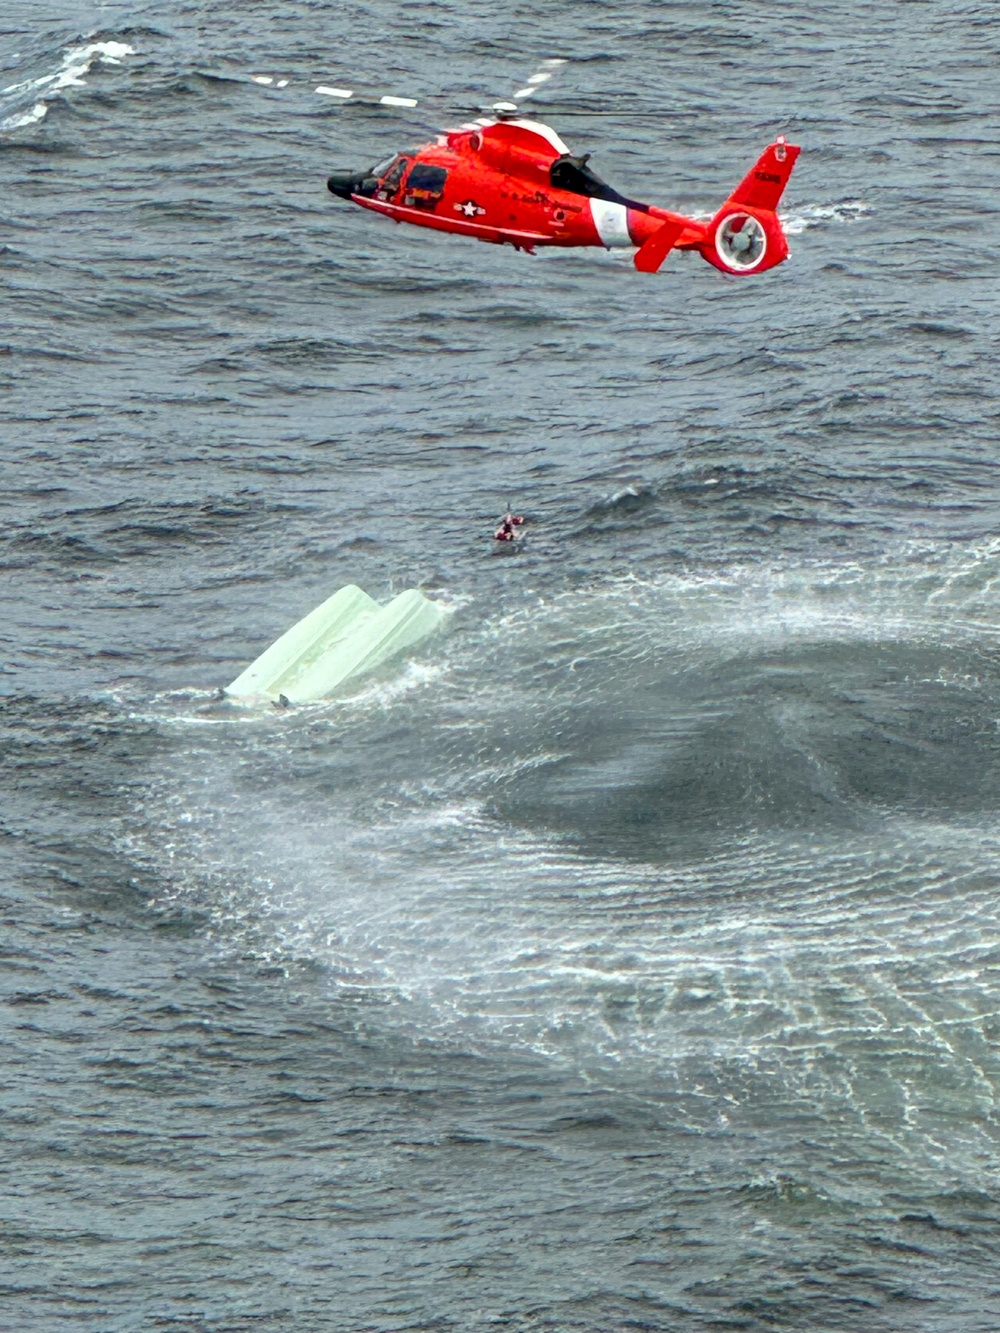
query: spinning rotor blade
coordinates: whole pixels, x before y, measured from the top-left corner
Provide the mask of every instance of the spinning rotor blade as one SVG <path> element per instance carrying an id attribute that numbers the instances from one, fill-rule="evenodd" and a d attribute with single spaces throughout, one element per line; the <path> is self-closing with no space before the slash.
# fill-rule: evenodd
<path id="1" fill-rule="evenodd" d="M 487 106 L 477 108 L 482 112 L 489 112 L 502 119 L 516 118 L 520 113 L 520 105 L 528 99 L 536 95 L 554 76 L 560 69 L 568 63 L 565 58 L 549 58 L 543 60 L 537 70 L 530 75 L 524 86 L 513 93 L 511 100 L 502 100 Z"/>
<path id="2" fill-rule="evenodd" d="M 267 90 L 310 94 L 340 105 L 352 105 L 394 111 L 409 112 L 419 107 L 435 116 L 447 117 L 440 97 L 420 99 L 358 86 L 354 84 L 325 82 L 311 85 L 302 80 L 274 74 L 253 73 L 248 75 L 236 75 L 235 81 L 252 83 Z M 515 119 L 522 115 L 531 115 L 534 108 L 523 105 L 543 90 L 571 62 L 565 57 L 552 57 L 543 60 L 522 86 L 514 91 L 510 99 L 460 109 L 458 115 L 474 116 L 476 120 L 457 125 L 453 123 L 448 128 L 471 129 L 501 119 Z M 604 106 L 593 108 L 569 105 L 557 107 L 548 102 L 544 110 L 561 118 L 572 116 L 591 118 L 623 115 Z M 413 125 L 434 133 L 441 133 L 442 121 L 435 126 L 414 121 Z M 230 79 L 235 76 L 214 73 L 208 77 Z M 627 119 L 635 113 L 626 111 L 623 117 Z M 661 119 L 665 112 L 654 113 Z"/>
<path id="3" fill-rule="evenodd" d="M 571 63 L 567 57 L 551 57 L 542 60 L 521 86 L 510 95 L 510 100 L 454 108 L 451 114 L 470 120 L 451 119 L 443 97 L 416 98 L 356 85 L 353 81 L 308 83 L 303 78 L 263 73 L 238 74 L 204 73 L 209 77 L 251 83 L 269 91 L 309 95 L 337 105 L 349 105 L 399 113 L 414 128 L 437 135 L 458 129 L 472 130 L 494 122 L 539 114 L 544 107 L 530 103 L 539 93 L 548 91 L 552 82 Z M 611 116 L 618 120 L 683 119 L 689 113 L 677 108 L 646 109 L 628 106 L 615 110 L 603 105 L 588 107 L 579 103 L 557 104 L 547 100 L 543 112 L 561 120 L 572 117 L 590 120 Z M 409 114 L 418 108 L 433 119 L 432 124 Z"/>
<path id="4" fill-rule="evenodd" d="M 543 60 L 540 66 L 526 81 L 526 86 L 515 92 L 512 99 L 515 104 L 520 103 L 533 96 L 548 82 L 552 79 L 555 73 L 568 62 L 565 58 L 552 58 Z"/>
<path id="5" fill-rule="evenodd" d="M 569 57 L 544 59 L 536 71 L 527 79 L 525 85 L 512 94 L 511 99 L 478 106 L 474 110 L 481 116 L 486 115 L 490 119 L 515 119 L 522 115 L 537 115 L 543 108 L 522 105 L 541 91 L 547 91 L 550 81 L 560 75 L 563 69 L 571 63 Z M 676 108 L 626 106 L 613 109 L 603 104 L 595 107 L 582 105 L 577 98 L 576 103 L 546 100 L 544 112 L 560 120 L 572 117 L 581 117 L 588 120 L 605 117 L 613 117 L 619 120 L 644 120 L 683 119 L 690 115 L 690 111 Z M 628 93 L 628 100 L 635 101 L 635 93 Z M 477 124 L 489 122 L 477 120 Z M 471 124 L 461 128 L 473 128 Z"/>
<path id="6" fill-rule="evenodd" d="M 337 86 L 323 83 L 312 88 L 312 93 L 342 103 L 352 102 L 357 105 L 376 106 L 398 109 L 414 109 L 420 104 L 418 99 L 390 94 L 381 94 L 375 91 Z M 292 85 L 291 80 L 263 74 L 254 74 L 249 77 L 249 81 L 260 86 L 282 90 Z M 294 89 L 304 91 L 303 85 L 297 83 Z"/>
<path id="7" fill-rule="evenodd" d="M 429 104 L 424 100 L 369 88 L 329 83 L 307 83 L 304 79 L 261 73 L 233 75 L 210 74 L 206 73 L 205 77 L 252 84 L 267 91 L 318 97 L 329 104 L 356 106 L 394 113 L 414 130 L 433 135 L 441 133 L 436 111 L 431 114 L 435 116 L 435 123 L 428 123 L 410 113 L 418 107 L 426 108 Z"/>

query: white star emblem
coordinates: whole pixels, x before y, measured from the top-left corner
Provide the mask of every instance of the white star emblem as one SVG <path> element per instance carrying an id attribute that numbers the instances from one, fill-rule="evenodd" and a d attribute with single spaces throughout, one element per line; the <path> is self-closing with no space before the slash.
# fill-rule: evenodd
<path id="1" fill-rule="evenodd" d="M 485 213 L 485 209 L 481 208 L 475 201 L 470 199 L 455 205 L 455 210 L 463 213 L 468 219 Z"/>

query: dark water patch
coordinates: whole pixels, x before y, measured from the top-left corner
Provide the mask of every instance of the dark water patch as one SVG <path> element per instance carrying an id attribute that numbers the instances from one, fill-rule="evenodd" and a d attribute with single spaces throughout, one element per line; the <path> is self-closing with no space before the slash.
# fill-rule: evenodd
<path id="1" fill-rule="evenodd" d="M 282 524 L 289 514 L 297 513 L 301 506 L 274 500 L 259 495 L 219 497 L 179 502 L 126 499 L 114 504 L 91 508 L 72 507 L 54 514 L 50 512 L 35 517 L 28 525 L 11 525 L 0 543 L 0 560 L 7 569 L 37 569 L 42 562 L 49 568 L 92 566 L 98 569 L 129 560 L 156 557 L 169 547 L 184 554 L 228 543 L 226 534 L 251 521 Z"/>
<path id="2" fill-rule="evenodd" d="M 910 326 L 910 331 L 917 334 L 922 334 L 932 338 L 951 339 L 965 339 L 977 337 L 977 331 L 962 327 L 943 323 L 929 322 L 921 322 Z"/>
<path id="3" fill-rule="evenodd" d="M 63 347 L 15 344 L 9 344 L 6 350 L 6 355 L 29 360 L 45 360 L 81 363 L 96 363 L 100 357 L 93 352 Z"/>
<path id="4" fill-rule="evenodd" d="M 992 806 L 993 785 L 1000 777 L 993 755 L 993 715 L 1000 687 L 989 658 L 890 642 L 808 647 L 716 666 L 710 690 L 702 696 L 680 660 L 666 659 L 660 673 L 625 673 L 576 737 L 569 713 L 562 721 L 560 747 L 566 755 L 502 783 L 494 802 L 501 817 L 570 831 L 593 851 L 645 859 L 704 854 L 709 847 L 740 838 L 748 829 L 868 825 L 888 811 L 938 809 L 943 818 L 982 818 Z M 949 689 L 948 680 L 968 677 L 972 692 Z"/>

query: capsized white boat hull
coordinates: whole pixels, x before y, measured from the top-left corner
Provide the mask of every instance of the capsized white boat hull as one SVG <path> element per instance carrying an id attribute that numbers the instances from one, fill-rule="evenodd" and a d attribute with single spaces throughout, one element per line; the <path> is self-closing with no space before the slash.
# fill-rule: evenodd
<path id="1" fill-rule="evenodd" d="M 449 612 L 414 588 L 404 592 L 382 607 L 354 584 L 341 589 L 282 635 L 224 690 L 232 698 L 268 697 L 275 700 L 282 697 L 294 703 L 330 698 L 344 684 L 370 672 L 413 647 L 439 629 Z"/>

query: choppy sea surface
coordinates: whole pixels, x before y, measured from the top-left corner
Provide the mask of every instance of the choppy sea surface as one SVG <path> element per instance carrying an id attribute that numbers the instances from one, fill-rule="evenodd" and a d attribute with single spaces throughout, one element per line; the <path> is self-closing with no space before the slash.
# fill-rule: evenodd
<path id="1" fill-rule="evenodd" d="M 575 3 L 521 4 L 0 0 L 0 1328 L 21 1331 L 509 1330 L 993 1331 L 1000 1327 L 1000 825 L 999 29 L 990 6 L 961 3 Z M 760 280 L 728 281 L 694 256 L 673 256 L 655 278 L 600 250 L 529 255 L 394 226 L 328 196 L 324 178 L 428 137 L 427 130 L 311 95 L 320 80 L 416 97 L 432 126 L 506 94 L 547 56 L 569 58 L 545 117 L 624 192 L 709 215 L 776 132 L 804 147 L 783 206 L 793 259 Z M 447 633 L 338 702 L 283 711 L 231 706 L 216 694 L 283 629 L 348 581 L 379 597 L 416 585 L 454 608 Z M 497 554 L 490 534 L 508 502 L 530 518 L 523 550 Z M 290 79 L 283 91 L 249 83 L 254 72 Z"/>

